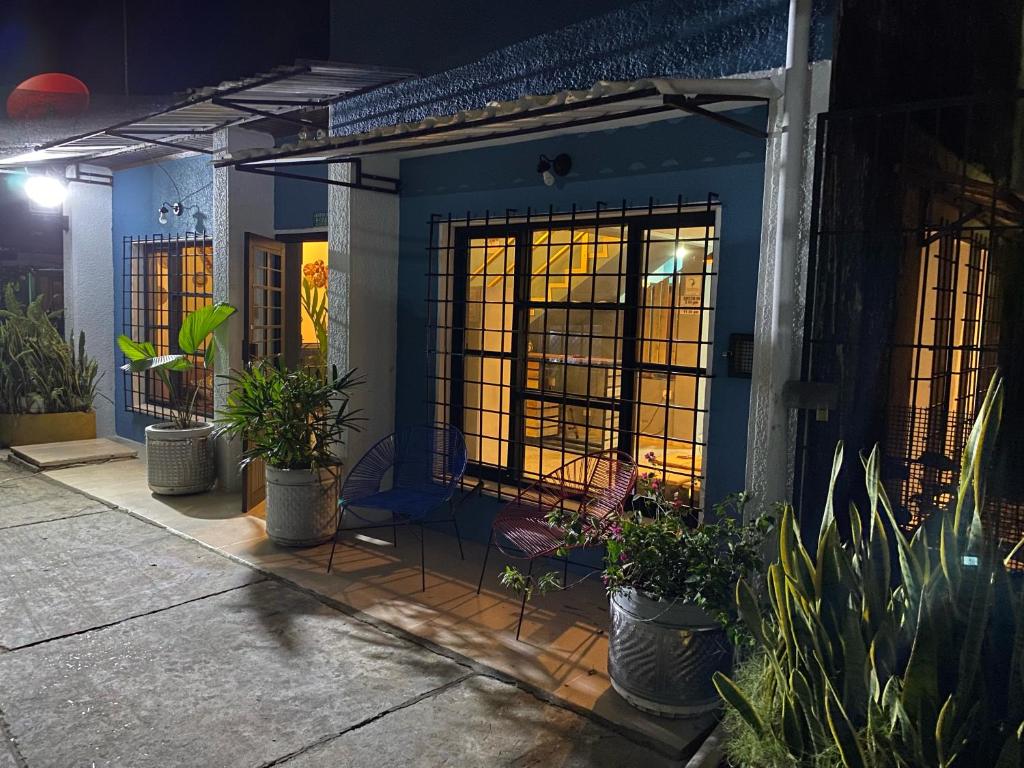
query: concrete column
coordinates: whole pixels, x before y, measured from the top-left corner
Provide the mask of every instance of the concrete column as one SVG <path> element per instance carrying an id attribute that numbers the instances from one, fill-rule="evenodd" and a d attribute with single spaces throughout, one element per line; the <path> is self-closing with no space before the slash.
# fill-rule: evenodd
<path id="1" fill-rule="evenodd" d="M 754 496 L 754 512 L 770 512 L 775 502 L 791 499 L 795 465 L 796 413 L 785 409 L 781 392 L 787 380 L 798 379 L 802 348 L 808 262 L 817 116 L 828 108 L 831 66 L 828 60 L 810 65 L 810 99 L 799 185 L 801 204 L 797 212 L 793 247 L 795 251 L 783 306 L 778 306 L 779 287 L 776 283 L 777 245 L 780 225 L 781 168 L 784 162 L 783 144 L 787 127 L 781 98 L 772 101 L 769 116 L 769 138 L 767 142 L 759 278 L 755 319 L 755 347 L 747 444 L 746 487 Z M 784 370 L 773 364 L 773 334 L 779 312 L 791 338 L 792 368 Z M 783 410 L 784 422 L 780 430 L 777 422 L 779 409 Z M 783 72 L 772 77 L 781 85 Z"/>
<path id="2" fill-rule="evenodd" d="M 349 434 L 341 452 L 348 468 L 376 441 L 394 430 L 397 327 L 397 288 L 399 245 L 399 199 L 397 195 L 330 186 L 329 198 L 329 363 L 337 366 L 340 373 L 355 368 L 366 382 L 353 393 L 352 404 L 365 419 L 360 432 Z M 389 158 L 376 158 L 363 164 L 364 172 L 393 177 L 398 177 L 399 163 Z M 343 163 L 330 167 L 331 180 L 351 181 L 354 170 Z"/>
<path id="3" fill-rule="evenodd" d="M 113 315 L 113 292 L 122 288 L 114 284 L 113 260 L 121 254 L 111 254 L 112 222 L 112 174 L 108 168 L 81 165 L 69 167 L 66 172 L 68 191 L 63 210 L 68 219 L 68 228 L 64 233 L 63 260 L 65 323 L 70 342 L 77 345 L 78 333 L 85 332 L 87 354 L 97 361 L 101 377 L 95 402 L 97 436 L 115 435 L 114 396 L 115 379 L 119 374 L 115 368 L 114 341 L 119 322 Z"/>
<path id="4" fill-rule="evenodd" d="M 233 168 L 215 168 L 213 193 L 213 296 L 215 302 L 223 301 L 234 305 L 239 312 L 217 331 L 218 353 L 214 363 L 217 375 L 240 369 L 243 363 L 245 283 L 246 233 L 274 236 L 274 177 L 241 172 Z M 273 139 L 271 135 L 238 128 L 229 128 L 216 132 L 214 139 L 215 156 L 244 149 L 273 147 Z M 216 453 L 219 490 L 236 491 L 241 488 L 241 475 L 238 468 L 241 445 L 221 439 L 218 443 Z M 219 412 L 226 401 L 229 386 L 218 377 L 214 394 L 215 413 Z"/>

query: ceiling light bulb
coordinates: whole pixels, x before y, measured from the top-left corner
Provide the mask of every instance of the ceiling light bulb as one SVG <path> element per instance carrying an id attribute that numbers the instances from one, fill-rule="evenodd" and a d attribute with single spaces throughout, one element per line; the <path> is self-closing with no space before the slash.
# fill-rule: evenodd
<path id="1" fill-rule="evenodd" d="M 556 180 L 554 174 L 549 170 L 545 170 L 542 174 L 543 181 L 546 186 L 553 186 Z"/>
<path id="2" fill-rule="evenodd" d="M 26 194 L 32 202 L 42 207 L 53 208 L 62 205 L 67 193 L 67 188 L 62 182 L 51 176 L 34 175 L 28 177 L 24 187 Z"/>
<path id="3" fill-rule="evenodd" d="M 299 130 L 298 135 L 298 139 L 301 141 L 305 141 L 309 140 L 310 136 L 310 132 L 308 128 L 304 127 Z"/>
<path id="4" fill-rule="evenodd" d="M 165 206 L 160 206 L 159 211 L 158 222 L 162 225 L 166 225 L 168 222 L 167 216 L 168 210 Z"/>

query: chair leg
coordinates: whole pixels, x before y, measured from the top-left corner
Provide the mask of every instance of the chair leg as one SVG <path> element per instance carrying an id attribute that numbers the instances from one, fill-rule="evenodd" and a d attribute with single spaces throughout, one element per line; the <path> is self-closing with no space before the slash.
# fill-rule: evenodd
<path id="1" fill-rule="evenodd" d="M 393 546 L 397 549 L 397 519 L 393 510 L 391 513 L 392 518 L 393 540 Z"/>
<path id="2" fill-rule="evenodd" d="M 463 546 L 461 539 L 461 536 L 458 524 L 453 511 L 452 522 L 456 535 L 459 546 L 460 554 L 460 559 L 465 560 Z"/>
<path id="3" fill-rule="evenodd" d="M 480 594 L 489 556 L 494 539 L 494 533 L 492 529 L 485 555 L 478 583 L 478 587 L 476 593 Z"/>
<path id="4" fill-rule="evenodd" d="M 521 628 L 525 611 L 525 602 L 526 604 L 531 578 L 532 580 L 532 571 L 534 560 L 531 558 L 521 601 L 521 608 L 517 625 L 516 640 L 520 639 Z"/>
<path id="5" fill-rule="evenodd" d="M 337 518 L 336 529 L 332 541 L 332 547 L 327 568 L 327 573 L 330 573 L 332 566 L 338 539 L 340 533 L 344 510 L 343 506 L 339 504 Z"/>
<path id="6" fill-rule="evenodd" d="M 419 526 L 420 530 L 421 550 L 421 591 L 425 591 L 426 587 L 425 578 L 425 538 L 424 527 L 421 523 Z"/>
<path id="7" fill-rule="evenodd" d="M 567 588 L 567 582 L 568 560 L 568 555 L 563 560 L 563 582 L 562 587 L 563 589 Z"/>

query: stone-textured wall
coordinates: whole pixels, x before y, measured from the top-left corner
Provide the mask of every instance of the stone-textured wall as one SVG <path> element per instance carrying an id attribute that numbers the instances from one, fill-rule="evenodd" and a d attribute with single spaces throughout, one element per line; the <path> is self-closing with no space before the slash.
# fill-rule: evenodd
<path id="1" fill-rule="evenodd" d="M 631 80 L 662 76 L 714 78 L 778 68 L 785 64 L 789 0 L 645 0 L 609 13 L 502 48 L 472 63 L 427 77 L 387 86 L 334 104 L 331 111 L 332 134 L 342 134 L 479 107 L 493 100 L 511 100 L 529 94 L 543 94 L 578 88 L 588 88 L 600 80 Z M 819 60 L 831 56 L 832 0 L 817 0 L 812 30 L 812 59 Z"/>

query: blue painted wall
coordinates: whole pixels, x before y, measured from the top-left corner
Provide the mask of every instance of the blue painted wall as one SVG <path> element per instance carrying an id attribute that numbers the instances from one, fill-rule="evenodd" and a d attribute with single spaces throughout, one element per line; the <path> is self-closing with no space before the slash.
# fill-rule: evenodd
<path id="1" fill-rule="evenodd" d="M 319 213 L 326 216 L 328 184 L 283 178 L 275 178 L 275 230 L 304 229 L 315 227 L 315 215 Z M 327 178 L 328 166 L 320 165 L 300 169 L 294 172 L 317 178 Z M 320 227 L 327 228 L 324 223 Z"/>
<path id="2" fill-rule="evenodd" d="M 631 80 L 665 76 L 713 78 L 780 67 L 785 63 L 789 0 L 643 0 L 606 14 L 499 49 L 473 63 L 419 79 L 380 88 L 331 105 L 332 134 L 348 133 L 480 107 L 492 100 L 512 100 L 528 94 L 548 94 L 568 89 L 589 88 L 600 80 Z M 831 57 L 834 0 L 815 0 L 810 53 L 814 61 Z"/>
<path id="3" fill-rule="evenodd" d="M 213 167 L 205 155 L 140 166 L 115 172 L 113 188 L 112 255 L 114 265 L 113 306 L 113 331 L 115 338 L 124 331 L 123 241 L 125 237 L 183 234 L 196 229 L 196 212 L 200 215 L 207 232 L 213 233 Z M 144 430 L 154 419 L 125 411 L 124 377 L 119 370 L 107 374 L 115 376 L 115 414 L 117 434 L 140 442 L 144 440 Z M 162 202 L 181 200 L 187 211 L 179 218 L 168 213 L 168 225 L 158 224 L 158 210 Z M 123 362 L 121 353 L 115 350 L 115 358 L 118 365 Z"/>
<path id="4" fill-rule="evenodd" d="M 396 420 L 399 427 L 428 419 L 425 346 L 427 249 L 431 214 L 482 217 L 489 211 L 502 217 L 507 208 L 566 211 L 573 205 L 590 210 L 600 200 L 615 208 L 625 200 L 630 207 L 646 206 L 652 196 L 656 203 L 673 204 L 679 199 L 702 204 L 710 191 L 718 194 L 722 205 L 720 272 L 715 321 L 715 361 L 708 443 L 708 499 L 712 502 L 743 488 L 750 380 L 729 378 L 720 353 L 726 349 L 730 333 L 752 333 L 756 298 L 764 173 L 764 141 L 693 116 L 646 125 L 402 161 L 401 166 L 400 250 Z M 565 151 L 573 157 L 573 171 L 562 186 L 545 187 L 535 171 L 538 154 L 552 156 Z M 485 541 L 496 504 L 485 498 L 459 517 L 469 535 Z M 763 126 L 767 112 L 761 108 L 736 111 L 730 114 Z"/>

